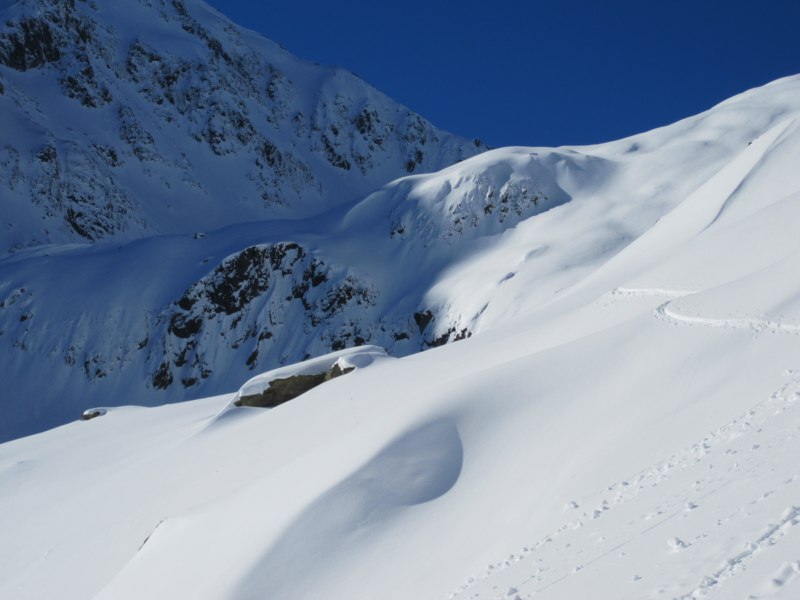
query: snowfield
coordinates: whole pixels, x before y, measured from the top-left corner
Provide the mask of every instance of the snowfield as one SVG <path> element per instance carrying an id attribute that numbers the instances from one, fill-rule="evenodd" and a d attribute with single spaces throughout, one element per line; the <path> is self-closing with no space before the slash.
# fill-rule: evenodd
<path id="1" fill-rule="evenodd" d="M 240 247 L 292 238 L 370 282 L 382 300 L 349 310 L 372 318 L 436 307 L 436 320 L 474 335 L 412 355 L 397 339 L 392 360 L 369 346 L 282 368 L 249 382 L 260 391 L 276 378 L 328 369 L 338 359 L 358 368 L 271 410 L 232 406 L 233 394 L 151 408 L 102 404 L 107 413 L 0 445 L 0 598 L 391 599 L 487 599 L 796 598 L 800 593 L 800 283 L 800 179 L 795 168 L 800 151 L 800 76 L 747 92 L 691 119 L 619 142 L 584 148 L 494 150 L 431 175 L 406 177 L 318 221 L 254 224 L 208 234 L 204 239 L 156 238 L 136 245 L 144 264 L 197 265 L 202 256 L 228 257 L 235 232 Z M 123 249 L 53 248 L 48 266 L 42 250 L 3 261 L 3 273 L 28 273 L 35 263 L 42 281 L 68 264 L 95 265 L 108 251 L 124 261 Z M 158 281 L 136 297 L 143 307 L 163 301 Z M 59 298 L 41 298 L 36 320 L 58 313 Z M 197 275 L 172 269 L 175 288 L 187 288 Z M 118 390 L 108 398 L 136 404 L 139 395 Z M 241 385 L 250 377 L 233 361 L 226 363 Z M 107 271 L 85 269 L 75 286 L 90 287 L 89 274 Z M 114 291 L 99 293 L 98 305 L 113 300 Z"/>
<path id="2" fill-rule="evenodd" d="M 213 230 L 147 237 L 131 242 L 39 246 L 0 259 L 0 354 L 3 358 L 5 396 L 0 406 L 0 440 L 8 440 L 69 422 L 91 407 L 131 403 L 150 406 L 231 392 L 255 374 L 360 344 L 381 346 L 394 356 L 405 356 L 508 325 L 514 330 L 535 313 L 537 328 L 555 315 L 578 309 L 614 290 L 704 293 L 665 309 L 664 315 L 741 323 L 763 322 L 792 326 L 793 277 L 780 277 L 783 293 L 767 282 L 779 276 L 757 273 L 781 261 L 789 272 L 797 244 L 795 156 L 800 155 L 798 78 L 788 78 L 737 96 L 702 114 L 648 133 L 594 147 L 508 148 L 489 151 L 434 173 L 408 176 L 389 182 L 367 196 L 307 219 L 251 221 Z M 678 309 L 703 300 L 716 287 L 732 284 L 746 276 L 754 278 L 744 298 L 722 290 L 695 313 Z M 726 314 L 713 314 L 724 301 Z M 602 318 L 590 327 L 604 328 Z"/>

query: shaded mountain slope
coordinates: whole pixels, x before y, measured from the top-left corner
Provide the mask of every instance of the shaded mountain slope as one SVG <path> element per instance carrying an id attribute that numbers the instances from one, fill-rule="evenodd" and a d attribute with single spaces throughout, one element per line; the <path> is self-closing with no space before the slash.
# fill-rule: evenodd
<path id="1" fill-rule="evenodd" d="M 132 2 L 55 0 L 22 0 L 3 7 L 0 29 L 0 251 L 44 244 L 111 239 L 128 240 L 156 234 L 198 231 L 252 219 L 307 216 L 354 199 L 403 174 L 436 170 L 486 149 L 483 145 L 446 134 L 343 69 L 325 67 L 299 60 L 274 43 L 239 27 L 199 0 L 136 0 Z"/>

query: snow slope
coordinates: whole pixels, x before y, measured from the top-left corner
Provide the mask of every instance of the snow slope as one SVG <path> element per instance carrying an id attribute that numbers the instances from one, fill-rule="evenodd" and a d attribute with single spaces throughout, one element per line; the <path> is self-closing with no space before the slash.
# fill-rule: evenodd
<path id="1" fill-rule="evenodd" d="M 800 182 L 796 170 L 800 78 L 794 76 L 743 94 L 691 119 L 629 139 L 591 148 L 507 149 L 490 152 L 436 174 L 405 178 L 323 219 L 290 225 L 269 223 L 231 229 L 246 244 L 292 239 L 315 249 L 327 264 L 345 265 L 392 301 L 351 310 L 354 316 L 373 309 L 384 320 L 393 308 L 435 310 L 435 333 L 468 326 L 471 338 L 396 359 L 380 359 L 271 410 L 229 407 L 232 395 L 152 408 L 126 407 L 0 446 L 0 596 L 14 598 L 410 598 L 795 598 L 800 586 L 800 311 L 800 245 L 795 231 L 800 213 Z M 228 233 L 222 230 L 202 239 L 168 238 L 139 242 L 139 250 L 160 243 L 163 255 L 195 265 L 205 243 L 222 259 Z M 60 249 L 49 261 L 108 261 L 99 250 Z M 4 273 L 28 273 L 44 256 L 24 253 L 3 265 Z M 132 249 L 105 249 L 119 258 Z M 515 206 L 500 219 L 500 204 Z M 158 293 L 144 288 L 142 303 Z"/>
<path id="2" fill-rule="evenodd" d="M 23 0 L 0 9 L 0 253 L 37 245 L 110 239 L 129 240 L 158 234 L 196 232 L 254 219 L 307 216 L 354 199 L 401 175 L 436 170 L 486 149 L 480 142 L 464 140 L 440 130 L 343 69 L 325 67 L 298 59 L 276 44 L 238 26 L 200 0 L 148 0 L 76 2 L 72 0 Z"/>
<path id="3" fill-rule="evenodd" d="M 202 233 L 153 236 L 124 244 L 54 245 L 32 248 L 0 260 L 0 351 L 5 369 L 5 394 L 0 405 L 0 439 L 9 439 L 68 422 L 90 407 L 129 403 L 152 405 L 224 393 L 258 372 L 355 345 L 376 344 L 398 357 L 452 342 L 515 320 L 518 315 L 575 307 L 574 286 L 604 293 L 615 287 L 691 291 L 731 280 L 739 269 L 765 266 L 796 247 L 792 230 L 781 228 L 762 243 L 759 231 L 792 216 L 793 162 L 798 150 L 797 116 L 800 112 L 797 78 L 789 78 L 738 96 L 702 114 L 661 129 L 609 144 L 576 148 L 509 148 L 490 151 L 432 174 L 407 176 L 389 183 L 363 198 L 308 219 L 253 221 Z M 696 266 L 695 255 L 709 255 L 708 267 Z"/>

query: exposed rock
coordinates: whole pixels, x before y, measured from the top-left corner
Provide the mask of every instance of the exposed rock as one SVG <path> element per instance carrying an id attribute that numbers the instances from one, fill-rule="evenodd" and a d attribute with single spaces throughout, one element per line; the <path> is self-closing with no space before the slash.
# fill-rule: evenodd
<path id="1" fill-rule="evenodd" d="M 81 420 L 87 421 L 98 417 L 107 414 L 107 410 L 102 408 L 91 408 L 93 409 L 88 409 L 81 414 Z"/>
<path id="2" fill-rule="evenodd" d="M 342 269 L 327 264 L 295 242 L 250 247 L 226 259 L 208 275 L 191 287 L 159 319 L 166 324 L 159 361 L 153 376 L 153 386 L 163 389 L 177 380 L 198 382 L 211 374 L 206 356 L 210 351 L 219 352 L 220 345 L 234 351 L 247 350 L 242 360 L 253 370 L 264 355 L 273 367 L 279 358 L 273 355 L 274 349 L 291 342 L 286 331 L 280 339 L 274 335 L 274 330 L 282 330 L 286 319 L 292 319 L 295 328 L 291 334 L 309 336 L 324 350 L 342 349 L 348 341 L 355 345 L 365 344 L 370 336 L 363 331 L 370 329 L 368 314 L 363 321 L 344 318 L 342 313 L 349 307 L 374 305 L 377 292 Z M 287 355 L 285 360 L 299 360 L 303 356 Z M 172 376 L 180 370 L 181 377 Z"/>
<path id="3" fill-rule="evenodd" d="M 26 19 L 16 24 L 16 29 L 6 33 L 0 37 L 0 63 L 19 71 L 25 71 L 40 67 L 45 64 L 57 61 L 62 57 L 52 29 L 47 21 L 39 19 Z"/>
<path id="4" fill-rule="evenodd" d="M 462 328 L 458 331 L 455 326 L 450 326 L 445 332 L 433 339 L 425 342 L 428 347 L 432 348 L 441 346 L 451 342 L 460 341 L 468 338 L 472 336 L 472 333 L 466 328 Z"/>
<path id="5" fill-rule="evenodd" d="M 102 159 L 75 144 L 64 144 L 60 151 L 52 144 L 47 144 L 36 152 L 29 178 L 25 178 L 28 182 L 33 202 L 47 208 L 46 218 L 51 221 L 62 219 L 64 224 L 81 238 L 96 240 L 125 230 L 139 220 L 133 215 L 132 204 L 127 196 L 115 183 Z M 17 176 L 17 182 L 25 176 Z"/>
<path id="6" fill-rule="evenodd" d="M 297 397 L 309 390 L 320 385 L 325 382 L 337 377 L 350 373 L 355 368 L 351 367 L 343 369 L 335 363 L 328 371 L 316 374 L 297 375 L 286 378 L 272 380 L 267 388 L 262 393 L 240 397 L 235 403 L 236 406 L 261 407 L 273 408 Z"/>
<path id="7" fill-rule="evenodd" d="M 422 334 L 433 319 L 433 313 L 429 310 L 422 312 L 417 312 L 413 315 L 415 323 L 416 323 L 420 334 Z"/>

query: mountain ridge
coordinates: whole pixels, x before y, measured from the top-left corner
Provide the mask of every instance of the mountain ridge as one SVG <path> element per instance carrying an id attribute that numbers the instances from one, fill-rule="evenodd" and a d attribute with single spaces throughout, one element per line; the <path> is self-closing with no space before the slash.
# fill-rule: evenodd
<path id="1" fill-rule="evenodd" d="M 377 120 L 358 117 L 371 89 L 347 82 L 349 75 L 303 63 L 290 70 L 296 91 L 324 89 L 298 99 L 277 81 L 269 115 L 277 122 L 302 108 L 305 132 L 239 123 L 240 74 L 263 63 L 243 50 L 254 42 L 290 62 L 281 49 L 210 14 L 201 2 L 0 2 L 5 15 L 44 7 L 40 22 L 15 21 L 0 30 L 0 56 L 26 70 L 0 65 L 0 134 L 29 145 L 19 151 L 0 138 L 0 198 L 18 229 L 6 230 L 0 262 L 0 532 L 0 597 L 26 599 L 348 599 L 524 600 L 741 597 L 776 600 L 793 598 L 800 578 L 800 344 L 800 177 L 800 75 L 745 92 L 691 118 L 625 139 L 591 146 L 483 148 L 426 128 L 423 142 L 414 116 L 386 100 Z M 241 177 L 244 168 L 287 169 L 287 200 L 295 184 L 314 195 L 302 162 L 329 195 L 263 215 L 257 178 Z M 191 167 L 207 178 L 209 202 L 197 201 L 195 218 L 183 218 L 175 190 Z M 74 194 L 95 192 L 87 182 L 161 193 L 137 207 L 118 196 L 108 209 Z M 83 37 L 110 41 L 82 63 L 81 42 L 61 47 L 62 21 L 80 39 L 86 15 L 101 14 Z M 103 51 L 111 58 L 117 42 L 121 87 L 109 86 L 105 101 Z M 175 140 L 154 125 L 170 117 L 182 126 Z M 203 110 L 196 105 L 198 84 L 215 81 Z M 124 41 L 102 26 L 125 16 Z M 256 96 L 268 99 L 273 74 L 267 68 Z M 241 179 L 248 195 L 240 207 L 230 193 Z M 142 101 L 115 107 L 120 88 Z M 341 111 L 336 100 L 343 87 L 354 91 Z M 40 199 L 25 210 L 14 204 L 31 193 Z M 45 125 L 64 128 L 50 144 Z M 91 220 L 68 215 L 94 206 Z M 97 136 L 114 144 L 80 144 Z M 393 125 L 391 141 L 377 123 Z"/>
<path id="2" fill-rule="evenodd" d="M 0 35 L 0 77 L 4 118 L 0 178 L 6 209 L 2 249 L 7 250 L 33 245 L 115 239 L 122 241 L 153 234 L 197 231 L 257 218 L 307 216 L 351 200 L 404 173 L 435 170 L 486 149 L 479 141 L 468 142 L 446 133 L 341 68 L 321 67 L 294 57 L 274 43 L 243 30 L 203 2 L 137 0 L 130 3 L 23 0 L 6 8 Z"/>
<path id="3" fill-rule="evenodd" d="M 657 241 L 675 214 L 691 214 L 701 195 L 735 193 L 740 180 L 724 184 L 726 170 L 769 186 L 773 194 L 786 194 L 792 189 L 746 174 L 762 163 L 784 170 L 782 154 L 769 155 L 774 139 L 796 116 L 796 78 L 752 91 L 675 125 L 609 144 L 575 148 L 510 148 L 490 151 L 432 174 L 408 176 L 387 184 L 363 198 L 308 219 L 259 221 L 196 234 L 156 236 L 124 244 L 32 248 L 1 261 L 0 349 L 8 359 L 8 388 L 14 401 L 5 402 L 4 438 L 65 422 L 87 408 L 135 393 L 136 403 L 153 404 L 226 392 L 256 372 L 356 345 L 374 343 L 401 357 L 505 325 L 518 315 L 560 304 L 574 291 L 608 278 L 627 279 L 613 266 L 621 262 L 630 270 L 635 247 L 650 247 L 638 260 L 676 251 L 676 242 Z M 55 376 L 62 393 L 54 394 L 48 381 Z M 132 294 L 131 281 L 144 281 Z"/>

